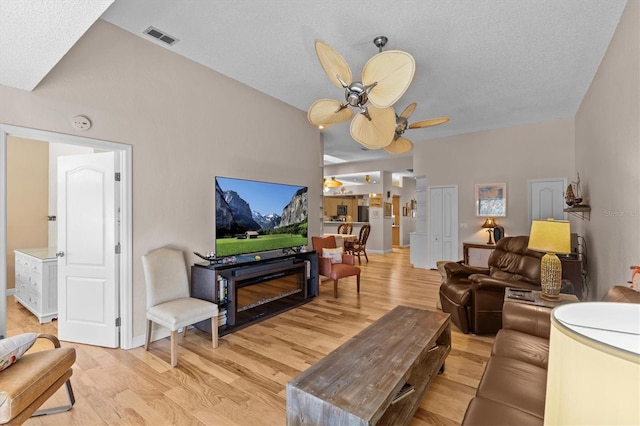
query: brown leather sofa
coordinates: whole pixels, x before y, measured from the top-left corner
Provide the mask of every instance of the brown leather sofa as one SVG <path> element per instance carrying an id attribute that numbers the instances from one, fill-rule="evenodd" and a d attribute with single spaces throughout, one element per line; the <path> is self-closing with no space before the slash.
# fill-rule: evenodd
<path id="1" fill-rule="evenodd" d="M 504 303 L 503 318 L 504 328 L 497 333 L 490 357 L 474 398 L 470 401 L 461 425 L 543 425 L 544 415 L 549 347 L 550 323 L 550 309 L 522 303 L 508 301 Z M 610 289 L 604 301 L 615 302 L 640 303 L 640 294 L 627 287 L 617 286 Z"/>
<path id="2" fill-rule="evenodd" d="M 487 334 L 496 333 L 502 326 L 502 309 L 506 287 L 540 290 L 540 263 L 543 253 L 528 250 L 529 236 L 504 237 L 497 243 L 488 260 L 488 268 L 473 267 L 452 262 L 443 265 L 447 275 L 440 286 L 440 298 L 443 311 L 450 314 L 452 322 L 464 333 Z"/>

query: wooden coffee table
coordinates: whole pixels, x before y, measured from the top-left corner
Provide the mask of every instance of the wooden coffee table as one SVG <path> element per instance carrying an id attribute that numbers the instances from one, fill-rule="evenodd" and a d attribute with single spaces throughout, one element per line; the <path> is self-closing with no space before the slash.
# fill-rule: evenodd
<path id="1" fill-rule="evenodd" d="M 415 413 L 429 385 L 444 366 L 444 362 L 451 349 L 450 324 L 449 314 L 401 306 L 392 310 L 288 383 L 286 387 L 287 397 L 287 425 L 362 425 L 407 424 Z"/>

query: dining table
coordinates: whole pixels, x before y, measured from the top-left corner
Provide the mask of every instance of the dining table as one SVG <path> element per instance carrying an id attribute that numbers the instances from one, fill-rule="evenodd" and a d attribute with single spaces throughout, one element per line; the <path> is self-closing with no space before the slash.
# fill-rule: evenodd
<path id="1" fill-rule="evenodd" d="M 351 242 L 357 242 L 358 240 L 358 236 L 354 234 L 344 234 L 330 233 L 326 233 L 322 235 L 325 237 L 332 236 L 334 236 L 336 240 L 336 246 L 339 247 L 343 247 L 344 249 L 344 243 L 348 241 Z"/>

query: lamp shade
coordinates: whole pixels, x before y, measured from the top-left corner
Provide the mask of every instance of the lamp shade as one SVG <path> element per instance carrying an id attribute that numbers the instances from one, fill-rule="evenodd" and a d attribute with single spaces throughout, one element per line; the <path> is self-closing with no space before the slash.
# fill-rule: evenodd
<path id="1" fill-rule="evenodd" d="M 334 178 L 336 177 L 332 177 L 330 180 L 324 179 L 323 180 L 323 186 L 328 187 L 338 187 L 342 186 L 342 182 L 339 181 Z"/>
<path id="2" fill-rule="evenodd" d="M 559 306 L 552 311 L 544 421 L 544 425 L 640 425 L 640 387 L 638 383 L 640 376 L 640 305 L 631 303 L 593 302 L 583 302 Z"/>
<path id="3" fill-rule="evenodd" d="M 494 218 L 490 217 L 488 219 L 487 217 L 482 227 L 483 228 L 489 228 L 491 229 L 496 227 L 497 225 L 495 222 Z"/>
<path id="4" fill-rule="evenodd" d="M 571 252 L 570 222 L 566 221 L 558 221 L 551 219 L 546 220 L 532 220 L 528 249 L 547 253 L 568 254 Z"/>

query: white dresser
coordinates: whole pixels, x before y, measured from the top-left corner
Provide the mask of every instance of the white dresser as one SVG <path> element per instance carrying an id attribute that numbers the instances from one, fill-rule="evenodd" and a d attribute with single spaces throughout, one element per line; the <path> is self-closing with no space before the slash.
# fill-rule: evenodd
<path id="1" fill-rule="evenodd" d="M 38 248 L 34 249 L 24 249 L 14 250 L 15 256 L 15 300 L 20 303 L 37 317 L 40 323 L 46 323 L 57 317 L 57 260 L 55 248 Z"/>

